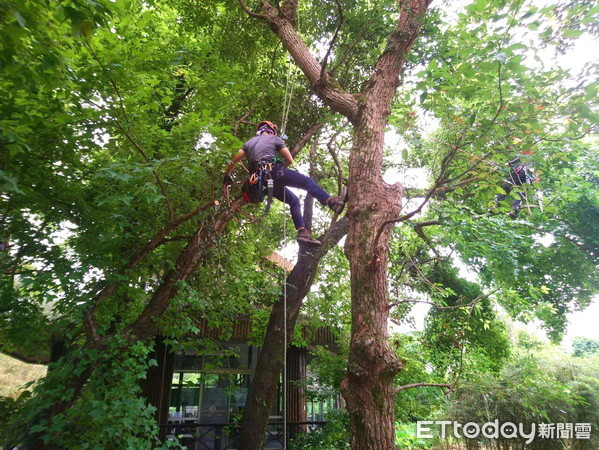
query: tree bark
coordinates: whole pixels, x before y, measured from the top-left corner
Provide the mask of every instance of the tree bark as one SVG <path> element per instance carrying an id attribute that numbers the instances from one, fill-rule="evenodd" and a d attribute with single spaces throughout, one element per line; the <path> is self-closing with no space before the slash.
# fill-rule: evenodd
<path id="1" fill-rule="evenodd" d="M 383 132 L 376 122 L 382 120 L 382 114 L 368 113 L 365 124 L 355 129 L 354 146 L 350 158 L 349 192 L 350 204 L 348 215 L 350 226 L 345 248 L 345 252 L 350 264 L 351 277 L 352 329 L 347 377 L 342 383 L 341 388 L 350 416 L 352 449 L 394 449 L 394 377 L 401 367 L 389 344 L 388 331 L 387 267 L 388 247 L 391 226 L 387 225 L 376 243 L 377 230 L 388 220 L 398 216 L 401 208 L 402 192 L 400 186 L 390 186 L 384 183 L 381 177 L 377 151 Z M 376 123 L 368 125 L 372 121 Z"/>
<path id="2" fill-rule="evenodd" d="M 345 250 L 350 263 L 352 296 L 352 329 L 347 377 L 343 381 L 341 387 L 350 415 L 352 449 L 395 449 L 394 414 L 394 378 L 402 366 L 388 343 L 388 304 L 387 281 L 388 245 L 392 227 L 388 222 L 399 216 L 402 205 L 402 188 L 400 184 L 388 185 L 382 180 L 382 162 L 384 143 L 384 132 L 392 101 L 400 81 L 401 68 L 420 30 L 420 21 L 428 6 L 428 0 L 412 0 L 404 3 L 395 29 L 389 37 L 386 48 L 379 58 L 374 71 L 363 93 L 364 101 L 354 125 L 354 140 L 350 156 L 349 195 L 349 216 L 350 224 Z"/>
<path id="3" fill-rule="evenodd" d="M 239 450 L 256 450 L 261 449 L 265 436 L 268 419 L 284 363 L 285 343 L 284 310 L 285 295 L 283 293 L 273 307 L 263 345 L 260 352 L 254 377 L 247 397 L 245 409 L 241 424 Z M 338 243 L 341 238 L 347 233 L 348 220 L 342 219 L 334 224 L 322 238 L 322 245 L 314 252 L 313 248 L 301 246 L 297 263 L 286 279 L 287 289 L 287 342 L 290 343 L 303 300 L 311 288 L 319 262 L 332 246 Z"/>

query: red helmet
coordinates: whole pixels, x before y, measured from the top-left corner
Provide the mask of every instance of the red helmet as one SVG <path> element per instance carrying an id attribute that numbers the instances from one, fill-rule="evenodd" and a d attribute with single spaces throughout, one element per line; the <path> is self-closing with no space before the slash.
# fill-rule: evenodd
<path id="1" fill-rule="evenodd" d="M 257 129 L 257 134 L 261 134 L 264 131 L 270 131 L 274 133 L 275 134 L 277 133 L 278 129 L 277 125 L 269 121 L 263 121 L 258 124 Z"/>

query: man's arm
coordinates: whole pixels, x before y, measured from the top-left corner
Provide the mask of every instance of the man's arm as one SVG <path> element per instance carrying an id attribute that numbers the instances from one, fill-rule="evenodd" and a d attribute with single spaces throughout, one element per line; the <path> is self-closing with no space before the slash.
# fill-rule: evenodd
<path id="1" fill-rule="evenodd" d="M 293 157 L 288 149 L 289 148 L 285 147 L 280 150 L 280 153 L 283 158 L 285 162 L 285 166 L 289 167 L 290 166 L 294 163 Z"/>
<path id="2" fill-rule="evenodd" d="M 230 176 L 231 172 L 232 172 L 235 165 L 241 160 L 245 157 L 245 152 L 243 149 L 239 149 L 237 153 L 236 154 L 227 165 L 225 169 L 225 176 Z"/>

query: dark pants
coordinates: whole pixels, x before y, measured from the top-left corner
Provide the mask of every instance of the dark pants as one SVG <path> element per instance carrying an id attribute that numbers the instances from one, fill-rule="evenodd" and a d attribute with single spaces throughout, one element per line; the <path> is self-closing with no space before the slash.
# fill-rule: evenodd
<path id="1" fill-rule="evenodd" d="M 273 196 L 279 200 L 288 204 L 290 208 L 290 212 L 296 229 L 298 229 L 305 226 L 302 214 L 300 200 L 288 187 L 298 188 L 306 191 L 321 203 L 325 204 L 330 195 L 325 191 L 311 178 L 293 170 L 283 167 L 273 169 L 274 181 Z M 280 173 L 277 176 L 277 170 L 282 170 L 282 177 Z"/>
<path id="2" fill-rule="evenodd" d="M 514 187 L 514 185 L 510 183 L 505 183 L 502 187 L 506 194 L 498 194 L 495 199 L 495 203 L 498 203 L 506 199 Z M 516 192 L 520 199 L 514 199 L 511 207 L 514 212 L 518 212 L 521 207 L 522 203 L 525 199 L 525 194 L 520 191 L 516 189 Z M 520 186 L 516 186 L 517 189 Z"/>

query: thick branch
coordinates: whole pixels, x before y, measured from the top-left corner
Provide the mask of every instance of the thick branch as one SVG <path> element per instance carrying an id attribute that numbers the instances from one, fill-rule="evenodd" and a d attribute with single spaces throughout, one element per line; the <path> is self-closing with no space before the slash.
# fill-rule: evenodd
<path id="1" fill-rule="evenodd" d="M 279 38 L 298 66 L 302 71 L 319 97 L 333 110 L 347 117 L 351 121 L 355 120 L 358 110 L 358 103 L 355 97 L 339 87 L 335 87 L 330 78 L 325 72 L 324 80 L 321 79 L 321 66 L 296 31 L 288 18 L 266 0 L 261 3 L 264 14 L 257 14 L 250 11 L 245 4 L 244 0 L 238 0 L 245 12 L 252 16 L 266 20 L 273 31 Z"/>
<path id="2" fill-rule="evenodd" d="M 141 250 L 140 252 L 133 256 L 125 266 L 119 271 L 117 275 L 121 276 L 126 274 L 130 270 L 137 266 L 140 262 L 144 260 L 150 252 L 165 242 L 166 236 L 183 223 L 198 215 L 201 212 L 215 205 L 215 201 L 211 201 L 204 205 L 200 205 L 195 209 L 173 221 L 153 236 Z M 109 284 L 102 289 L 95 297 L 90 308 L 87 313 L 84 321 L 88 340 L 95 342 L 99 339 L 96 327 L 94 316 L 96 310 L 105 300 L 113 294 L 121 282 L 117 281 Z"/>
<path id="3" fill-rule="evenodd" d="M 323 244 L 314 251 L 300 246 L 300 250 L 297 263 L 286 279 L 286 289 L 279 299 L 273 306 L 263 345 L 259 356 L 254 378 L 249 391 L 241 428 L 240 445 L 240 450 L 251 450 L 262 448 L 269 414 L 284 363 L 285 350 L 284 345 L 286 331 L 287 343 L 291 340 L 303 300 L 312 286 L 318 265 L 323 256 L 348 232 L 348 221 L 345 217 L 341 220 L 333 223 L 326 233 L 319 238 Z M 285 308 L 287 313 L 287 328 L 285 331 Z"/>
<path id="4" fill-rule="evenodd" d="M 168 308 L 171 300 L 181 287 L 181 283 L 186 281 L 189 276 L 216 241 L 216 237 L 221 235 L 232 217 L 229 210 L 223 209 L 216 214 L 211 227 L 200 226 L 176 260 L 175 265 L 163 278 L 162 283 L 158 286 L 147 305 L 136 321 L 126 328 L 126 333 L 141 339 L 151 336 L 157 331 L 154 319 L 161 317 Z"/>
<path id="5" fill-rule="evenodd" d="M 388 107 L 391 103 L 396 90 L 400 83 L 399 77 L 403 63 L 419 33 L 422 24 L 421 20 L 432 0 L 414 0 L 399 3 L 401 11 L 395 28 L 388 38 L 385 49 L 378 59 L 373 72 L 364 90 L 363 94 L 376 103 Z"/>

